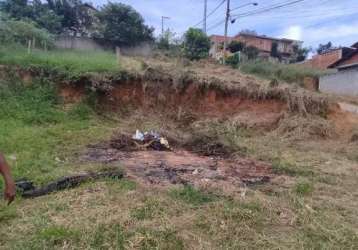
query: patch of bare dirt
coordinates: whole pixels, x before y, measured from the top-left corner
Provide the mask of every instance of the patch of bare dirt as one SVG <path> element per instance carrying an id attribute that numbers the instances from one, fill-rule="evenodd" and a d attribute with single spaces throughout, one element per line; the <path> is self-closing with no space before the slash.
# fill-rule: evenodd
<path id="1" fill-rule="evenodd" d="M 145 185 L 152 185 L 166 187 L 172 185 L 185 184 L 189 184 L 199 188 L 205 188 L 218 189 L 226 192 L 233 193 L 240 192 L 241 189 L 248 185 L 262 184 L 268 182 L 274 176 L 271 170 L 271 165 L 255 160 L 236 157 L 234 158 L 226 158 L 218 156 L 208 156 L 201 155 L 182 149 L 176 149 L 172 151 L 138 150 L 133 145 L 123 150 L 113 147 L 109 144 L 91 145 L 82 157 L 83 161 L 98 162 L 108 164 L 118 163 L 123 167 L 127 177 L 132 178 Z"/>

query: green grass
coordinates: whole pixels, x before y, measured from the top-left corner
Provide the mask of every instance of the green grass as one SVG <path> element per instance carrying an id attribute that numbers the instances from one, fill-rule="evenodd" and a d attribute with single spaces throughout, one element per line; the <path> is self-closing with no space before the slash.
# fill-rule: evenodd
<path id="1" fill-rule="evenodd" d="M 275 79 L 287 82 L 288 83 L 294 83 L 303 84 L 303 79 L 307 76 L 312 77 L 316 77 L 320 76 L 323 72 L 318 70 L 313 69 L 297 65 L 288 65 L 276 63 L 261 61 L 257 61 L 255 62 L 247 62 L 240 65 L 240 70 L 244 72 L 244 73 L 253 74 L 263 78 L 271 80 L 271 79 Z"/>
<path id="2" fill-rule="evenodd" d="M 207 203 L 215 201 L 217 198 L 217 196 L 213 194 L 204 193 L 203 191 L 193 188 L 195 187 L 190 186 L 186 186 L 184 187 L 179 189 L 175 189 L 171 190 L 169 194 L 172 198 L 180 200 L 188 204 L 195 206 L 199 206 L 204 204 Z"/>
<path id="3" fill-rule="evenodd" d="M 294 190 L 298 195 L 302 195 L 302 196 L 311 194 L 313 192 L 314 188 L 312 183 L 305 181 L 300 181 L 295 185 Z"/>
<path id="4" fill-rule="evenodd" d="M 314 176 L 314 172 L 307 166 L 297 166 L 296 164 L 276 158 L 272 162 L 272 168 L 274 173 L 284 175 L 295 176 L 312 177 Z"/>
<path id="5" fill-rule="evenodd" d="M 111 52 L 90 50 L 92 51 L 78 50 L 53 50 L 47 51 L 35 50 L 30 54 L 28 54 L 26 49 L 22 47 L 2 47 L 0 50 L 0 64 L 7 65 L 14 65 L 26 68 L 38 68 L 66 76 L 67 77 L 78 77 L 86 73 L 96 73 L 115 72 L 120 70 L 120 66 L 117 61 L 115 54 Z"/>
<path id="6" fill-rule="evenodd" d="M 52 83 L 44 82 L 36 82 L 29 86 L 25 86 L 21 83 L 7 82 L 5 83 L 0 83 L 0 149 L 7 156 L 8 160 L 12 167 L 15 178 L 20 178 L 25 177 L 38 182 L 42 182 L 64 174 L 71 169 L 69 160 L 80 147 L 84 147 L 86 144 L 103 136 L 108 135 L 111 127 L 110 123 L 95 115 L 94 110 L 85 103 L 80 103 L 75 105 L 69 110 L 62 109 L 61 101 L 57 96 L 55 87 Z"/>

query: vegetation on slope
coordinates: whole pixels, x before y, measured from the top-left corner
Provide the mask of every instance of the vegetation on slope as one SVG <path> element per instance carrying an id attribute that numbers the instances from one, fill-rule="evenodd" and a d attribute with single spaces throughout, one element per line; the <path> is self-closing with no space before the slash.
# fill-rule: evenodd
<path id="1" fill-rule="evenodd" d="M 70 78 L 75 78 L 87 73 L 102 73 L 117 72 L 121 69 L 114 53 L 102 51 L 69 50 L 56 50 L 46 51 L 36 50 L 29 54 L 27 52 L 25 48 L 20 46 L 15 47 L 2 47 L 0 50 L 0 64 L 18 66 L 29 69 L 34 68 L 65 75 Z"/>
<path id="2" fill-rule="evenodd" d="M 85 145 L 98 136 L 107 133 L 108 129 L 104 127 L 110 124 L 98 118 L 90 105 L 85 102 L 63 109 L 61 102 L 56 93 L 56 88 L 53 84 L 46 82 L 37 82 L 27 87 L 17 80 L 12 82 L 0 82 L 0 148 L 6 155 L 10 156 L 10 162 L 14 169 L 15 178 L 25 177 L 40 182 L 60 176 L 68 171 L 69 164 L 67 157 L 71 155 L 73 151 L 81 145 Z"/>
<path id="3" fill-rule="evenodd" d="M 296 83 L 302 85 L 303 83 L 304 77 L 318 77 L 325 72 L 317 70 L 316 69 L 308 68 L 298 65 L 294 64 L 290 64 L 286 65 L 286 64 L 275 63 L 263 61 L 249 61 L 244 63 L 240 64 L 240 70 L 245 73 L 250 74 L 256 75 L 263 78 L 271 80 L 275 79 L 289 83 Z"/>

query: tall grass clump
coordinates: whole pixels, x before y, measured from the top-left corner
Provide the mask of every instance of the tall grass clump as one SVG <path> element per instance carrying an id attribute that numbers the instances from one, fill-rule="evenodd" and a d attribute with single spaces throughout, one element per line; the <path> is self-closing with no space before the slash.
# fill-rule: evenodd
<path id="1" fill-rule="evenodd" d="M 318 77 L 325 72 L 305 67 L 301 65 L 291 64 L 288 65 L 284 64 L 275 63 L 264 61 L 249 61 L 244 63 L 240 65 L 240 70 L 244 72 L 244 73 L 253 74 L 266 79 L 275 79 L 287 82 L 288 83 L 295 83 L 302 84 L 305 77 Z"/>
<path id="2" fill-rule="evenodd" d="M 35 50 L 30 54 L 28 54 L 26 48 L 19 46 L 11 46 L 9 47 L 4 47 L 0 49 L 0 64 L 7 65 L 13 65 L 25 68 L 38 68 L 70 77 L 79 77 L 84 74 L 89 73 L 103 73 L 119 71 L 120 67 L 114 53 L 103 51 L 70 50 L 61 49 L 47 51 Z"/>

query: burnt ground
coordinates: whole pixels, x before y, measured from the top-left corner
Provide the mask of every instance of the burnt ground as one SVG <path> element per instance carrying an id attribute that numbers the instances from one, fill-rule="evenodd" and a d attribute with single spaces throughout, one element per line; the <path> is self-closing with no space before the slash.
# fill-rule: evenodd
<path id="1" fill-rule="evenodd" d="M 220 190 L 230 194 L 235 193 L 248 186 L 269 182 L 273 175 L 270 164 L 246 158 L 224 154 L 220 151 L 212 151 L 211 156 L 207 153 L 201 154 L 182 148 L 175 148 L 170 151 L 159 151 L 151 149 L 135 148 L 129 140 L 123 140 L 123 136 L 121 136 L 120 142 L 128 142 L 128 148 L 121 144 L 118 147 L 118 140 L 112 140 L 111 142 L 94 145 L 89 146 L 81 159 L 86 162 L 93 162 L 102 163 L 110 165 L 119 165 L 124 169 L 126 177 L 133 179 L 145 185 L 152 185 L 164 187 L 169 187 L 173 185 L 191 185 L 198 188 Z M 204 149 L 207 146 L 203 145 Z M 220 150 L 220 145 L 217 145 Z"/>

